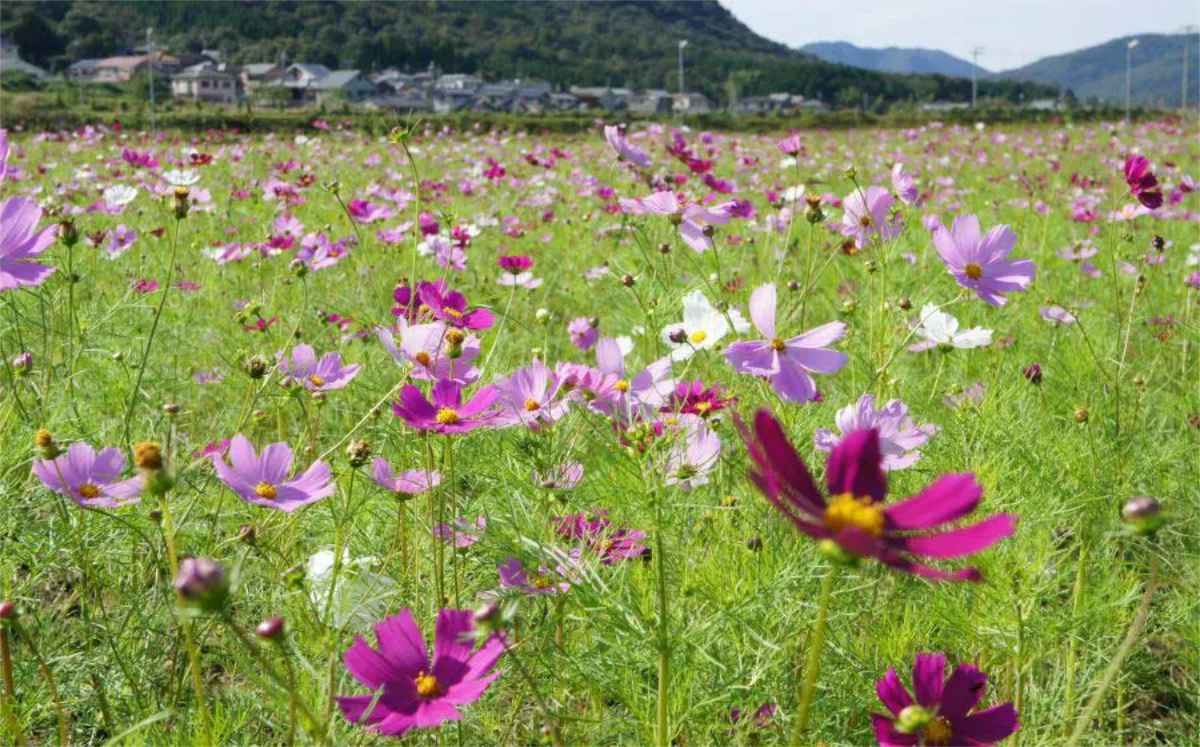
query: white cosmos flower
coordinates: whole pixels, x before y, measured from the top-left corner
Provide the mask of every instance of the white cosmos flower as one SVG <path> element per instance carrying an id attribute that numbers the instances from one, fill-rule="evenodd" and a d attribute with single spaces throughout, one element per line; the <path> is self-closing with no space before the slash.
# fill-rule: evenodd
<path id="1" fill-rule="evenodd" d="M 185 169 L 181 170 L 173 170 L 167 171 L 162 174 L 162 178 L 169 184 L 176 187 L 189 187 L 199 182 L 200 178 L 199 173 L 190 169 Z"/>
<path id="2" fill-rule="evenodd" d="M 113 206 L 124 206 L 130 204 L 136 197 L 139 191 L 134 187 L 120 184 L 116 184 L 105 189 L 103 193 L 103 198 L 106 203 Z"/>
<path id="3" fill-rule="evenodd" d="M 789 188 L 784 191 L 781 196 L 783 201 L 788 204 L 797 202 L 803 199 L 806 189 L 805 185 L 798 185 Z"/>
<path id="4" fill-rule="evenodd" d="M 317 552 L 307 560 L 305 574 L 309 587 L 310 600 L 316 608 L 322 620 L 328 620 L 338 629 L 364 630 L 394 607 L 393 595 L 398 588 L 394 579 L 368 571 L 378 562 L 372 557 L 351 558 L 348 550 L 344 551 L 336 585 L 331 596 L 330 589 L 333 583 L 334 551 L 326 549 Z"/>
<path id="5" fill-rule="evenodd" d="M 734 331 L 741 334 L 750 330 L 749 323 L 736 308 L 731 307 L 726 314 L 715 308 L 700 290 L 695 290 L 683 297 L 683 323 L 668 325 L 662 332 L 662 339 L 672 349 L 671 358 L 677 362 L 690 358 L 695 351 L 712 348 L 730 331 L 730 322 L 732 321 Z M 676 342 L 670 338 L 674 337 L 683 337 L 682 341 Z"/>
<path id="6" fill-rule="evenodd" d="M 920 312 L 920 323 L 915 333 L 924 341 L 910 346 L 909 350 L 917 352 L 937 347 L 968 349 L 989 345 L 992 341 L 992 330 L 976 327 L 960 332 L 958 319 L 942 311 L 934 303 L 927 303 Z"/>

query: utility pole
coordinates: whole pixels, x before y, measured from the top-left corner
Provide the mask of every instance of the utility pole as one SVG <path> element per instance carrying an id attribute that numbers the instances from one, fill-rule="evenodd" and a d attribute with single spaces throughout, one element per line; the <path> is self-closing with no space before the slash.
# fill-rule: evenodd
<path id="1" fill-rule="evenodd" d="M 680 40 L 678 43 L 678 67 L 679 91 L 681 94 L 686 92 L 685 86 L 684 69 L 684 49 L 688 44 L 688 40 Z"/>
<path id="2" fill-rule="evenodd" d="M 152 38 L 153 28 L 149 26 L 146 30 L 147 67 L 149 78 L 149 93 L 151 125 L 151 130 L 156 130 L 155 100 L 154 79 L 154 58 L 153 54 L 154 48 Z"/>
<path id="3" fill-rule="evenodd" d="M 1184 35 L 1183 48 L 1181 86 L 1181 111 L 1186 113 L 1189 88 L 1188 75 L 1188 68 L 1189 48 L 1192 42 L 1192 36 L 1196 34 L 1200 29 L 1195 25 L 1187 25 L 1180 29 L 1181 33 Z"/>
<path id="4" fill-rule="evenodd" d="M 1130 120 L 1131 100 L 1131 62 L 1133 49 L 1138 46 L 1140 40 L 1134 39 L 1127 43 L 1126 87 L 1125 96 L 1125 120 L 1127 124 Z"/>
<path id="5" fill-rule="evenodd" d="M 971 107 L 973 110 L 976 106 L 977 96 L 977 75 L 979 55 L 985 51 L 982 47 L 977 46 L 971 49 L 973 64 L 971 78 L 972 87 L 971 100 Z"/>

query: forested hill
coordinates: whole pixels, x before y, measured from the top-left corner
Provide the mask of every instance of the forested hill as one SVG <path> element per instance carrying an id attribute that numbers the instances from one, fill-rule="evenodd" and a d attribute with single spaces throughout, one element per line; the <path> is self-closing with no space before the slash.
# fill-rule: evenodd
<path id="1" fill-rule="evenodd" d="M 936 75 L 892 75 L 831 64 L 756 35 L 716 1 L 634 0 L 615 2 L 451 2 L 432 0 L 401 2 L 265 2 L 258 0 L 99 2 L 88 0 L 4 0 L 0 5 L 0 31 L 20 45 L 24 59 L 57 71 L 75 59 L 113 55 L 143 42 L 146 27 L 154 27 L 156 42 L 174 50 L 220 49 L 232 62 L 299 61 L 369 70 L 392 66 L 416 69 L 433 62 L 448 71 L 479 73 L 486 78 L 539 77 L 555 83 L 677 89 L 677 40 L 686 39 L 687 87 L 726 101 L 732 89 L 742 96 L 783 90 L 836 103 L 889 102 L 908 100 L 968 100 L 970 82 Z M 981 85 L 981 95 L 1016 99 L 1048 95 L 1051 87 L 999 79 Z"/>

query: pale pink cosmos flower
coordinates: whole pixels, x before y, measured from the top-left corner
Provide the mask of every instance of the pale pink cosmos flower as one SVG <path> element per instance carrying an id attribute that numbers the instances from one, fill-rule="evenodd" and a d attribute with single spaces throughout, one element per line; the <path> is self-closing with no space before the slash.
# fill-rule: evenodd
<path id="1" fill-rule="evenodd" d="M 993 306 L 1003 306 L 1007 301 L 1004 294 L 1027 289 L 1034 279 L 1036 267 L 1032 260 L 1008 260 L 1009 256 L 1018 238 L 1007 225 L 994 226 L 986 235 L 982 235 L 978 219 L 975 215 L 958 216 L 949 230 L 940 225 L 933 231 L 933 243 L 947 268 L 961 286 L 975 292 L 980 299 Z"/>
<path id="2" fill-rule="evenodd" d="M 630 163 L 642 169 L 651 167 L 651 160 L 645 152 L 631 143 L 617 126 L 610 125 L 604 127 L 604 135 L 608 143 L 617 154 L 619 160 Z"/>
<path id="3" fill-rule="evenodd" d="M 676 485 L 685 492 L 708 483 L 708 476 L 718 461 L 721 449 L 720 439 L 702 418 L 692 415 L 680 416 L 682 436 L 668 454 L 665 469 L 665 485 Z"/>
<path id="4" fill-rule="evenodd" d="M 891 174 L 893 189 L 901 201 L 908 205 L 914 205 L 918 196 L 918 192 L 913 176 L 904 171 L 903 163 L 898 162 L 893 166 Z"/>
<path id="5" fill-rule="evenodd" d="M 882 456 L 882 468 L 887 471 L 904 469 L 913 465 L 922 457 L 919 448 L 927 443 L 939 430 L 938 426 L 930 424 L 916 425 L 910 416 L 906 405 L 901 400 L 890 400 L 881 408 L 876 409 L 874 395 L 864 394 L 858 401 L 839 410 L 834 419 L 841 436 L 836 435 L 828 429 L 819 429 L 814 432 L 814 445 L 819 451 L 830 452 L 841 442 L 843 437 L 857 430 L 877 429 L 879 436 L 879 445 Z"/>
<path id="6" fill-rule="evenodd" d="M 680 235 L 684 242 L 696 252 L 702 253 L 714 246 L 712 238 L 714 231 L 713 226 L 728 224 L 734 208 L 734 202 L 723 203 L 709 207 L 705 207 L 695 204 L 683 205 L 673 192 L 661 191 L 644 198 L 636 199 L 620 198 L 619 203 L 625 212 L 632 215 L 654 214 L 668 216 L 679 226 Z"/>
<path id="7" fill-rule="evenodd" d="M 424 493 L 440 484 L 441 480 L 440 473 L 436 471 L 428 472 L 424 470 L 410 470 L 396 473 L 384 457 L 376 457 L 372 463 L 372 479 L 377 484 L 391 492 L 408 496 Z"/>
<path id="8" fill-rule="evenodd" d="M 865 191 L 857 188 L 843 199 L 843 217 L 841 222 L 834 227 L 845 236 L 853 238 L 857 247 L 863 248 L 873 241 L 886 241 L 898 236 L 902 229 L 899 217 L 891 218 L 890 211 L 895 199 L 884 187 L 872 186 Z"/>

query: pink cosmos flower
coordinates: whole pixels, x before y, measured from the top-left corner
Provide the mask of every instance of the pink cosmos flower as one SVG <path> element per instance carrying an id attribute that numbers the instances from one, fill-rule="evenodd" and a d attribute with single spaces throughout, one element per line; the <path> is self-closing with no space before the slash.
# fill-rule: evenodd
<path id="1" fill-rule="evenodd" d="M 961 664 L 954 669 L 948 680 L 944 680 L 947 661 L 942 653 L 917 653 L 912 672 L 913 696 L 907 691 L 893 666 L 876 684 L 876 693 L 891 715 L 872 714 L 872 724 L 880 747 L 907 747 L 919 745 L 992 745 L 1008 737 L 1020 728 L 1018 713 L 1011 702 L 978 711 L 974 711 L 985 695 L 988 676 L 971 664 Z"/>
<path id="2" fill-rule="evenodd" d="M 914 205 L 918 196 L 918 192 L 913 176 L 904 171 L 903 163 L 896 162 L 892 169 L 891 174 L 893 190 L 902 202 L 908 205 Z"/>
<path id="3" fill-rule="evenodd" d="M 330 467 L 325 461 L 316 461 L 301 475 L 288 479 L 293 461 L 293 452 L 289 445 L 283 442 L 273 443 L 264 448 L 261 455 L 257 454 L 250 441 L 239 432 L 231 441 L 228 455 L 230 463 L 217 455 L 211 459 L 220 480 L 247 502 L 280 510 L 288 513 L 332 495 L 335 491 Z"/>
<path id="4" fill-rule="evenodd" d="M 665 485 L 677 485 L 685 492 L 708 483 L 708 475 L 716 465 L 720 454 L 721 446 L 719 436 L 698 416 L 683 416 L 682 440 L 674 445 L 668 454 L 665 470 Z"/>
<path id="5" fill-rule="evenodd" d="M 901 400 L 890 400 L 881 409 L 876 409 L 874 394 L 863 394 L 858 401 L 839 410 L 834 419 L 842 438 L 827 429 L 819 429 L 814 432 L 814 445 L 820 451 L 828 453 L 833 451 L 846 435 L 859 430 L 877 429 L 882 458 L 881 466 L 884 471 L 900 470 L 912 466 L 922 457 L 919 448 L 927 443 L 940 429 L 933 424 L 915 425 L 906 405 Z"/>
<path id="6" fill-rule="evenodd" d="M 379 649 L 372 648 L 359 636 L 343 656 L 346 668 L 357 681 L 373 692 L 362 695 L 336 697 L 339 707 L 347 720 L 380 734 L 398 737 L 415 728 L 430 728 L 463 718 L 457 707 L 476 702 L 501 672 L 492 670 L 505 648 L 504 640 L 496 635 L 489 637 L 479 649 L 474 651 L 473 611 L 467 610 L 443 609 L 439 611 L 432 663 L 429 658 L 424 640 L 410 609 L 380 622 L 374 627 Z"/>
<path id="7" fill-rule="evenodd" d="M 1036 267 L 1032 260 L 1007 260 L 1018 238 L 1007 225 L 999 225 L 991 229 L 986 236 L 981 236 L 980 223 L 975 215 L 956 217 L 950 230 L 940 225 L 933 231 L 933 243 L 943 261 L 960 286 L 974 291 L 980 299 L 993 306 L 1002 306 L 1007 302 L 1004 293 L 1026 290 L 1035 277 Z"/>
<path id="8" fill-rule="evenodd" d="M 877 430 L 856 431 L 846 435 L 830 454 L 826 467 L 826 494 L 822 494 L 778 422 L 766 409 L 757 411 L 752 430 L 738 421 L 738 426 L 753 462 L 749 477 L 770 502 L 801 531 L 819 542 L 830 541 L 832 550 L 856 557 L 871 557 L 893 569 L 935 580 L 982 580 L 976 567 L 948 571 L 923 564 L 925 558 L 942 559 L 962 557 L 985 550 L 1015 532 L 1017 516 L 999 513 L 972 525 L 933 532 L 968 515 L 979 505 L 983 491 L 971 473 L 943 474 L 917 495 L 886 506 L 887 478 L 881 467 L 882 457 Z"/>
<path id="9" fill-rule="evenodd" d="M 42 209 L 32 200 L 21 197 L 11 197 L 0 204 L 0 292 L 18 288 L 40 286 L 56 269 L 35 262 L 31 259 L 41 254 L 52 245 L 57 235 L 57 226 L 50 225 L 37 232 L 37 225 L 42 216 Z"/>
<path id="10" fill-rule="evenodd" d="M 624 354 L 616 338 L 600 338 L 596 346 L 597 369 L 603 377 L 592 393 L 590 408 L 622 423 L 628 423 L 640 420 L 662 407 L 674 385 L 671 375 L 671 360 L 669 356 L 655 361 L 633 376 L 626 376 Z"/>
<path id="11" fill-rule="evenodd" d="M 543 475 L 535 471 L 533 475 L 534 484 L 547 490 L 570 490 L 577 486 L 583 477 L 584 471 L 583 465 L 577 462 L 569 462 L 553 467 Z"/>
<path id="12" fill-rule="evenodd" d="M 457 434 L 492 425 L 495 415 L 489 410 L 498 397 L 498 389 L 494 386 L 487 386 L 476 391 L 473 397 L 464 404 L 461 383 L 448 379 L 436 382 L 431 391 L 431 400 L 427 399 L 418 387 L 408 383 L 401 391 L 399 401 L 392 403 L 393 413 L 404 420 L 410 427 L 422 431 L 431 431 L 441 434 Z"/>
<path id="13" fill-rule="evenodd" d="M 424 493 L 440 484 L 441 480 L 440 473 L 436 471 L 430 472 L 423 470 L 410 470 L 399 473 L 394 472 L 387 460 L 382 457 L 376 457 L 372 463 L 372 479 L 380 486 L 392 492 L 409 496 Z"/>
<path id="14" fill-rule="evenodd" d="M 361 368 L 360 364 L 343 365 L 341 354 L 334 352 L 329 352 L 317 359 L 314 349 L 305 343 L 294 347 L 289 358 L 284 352 L 277 353 L 278 368 L 283 375 L 285 383 L 297 383 L 312 392 L 324 392 L 342 389 L 356 377 Z"/>
<path id="15" fill-rule="evenodd" d="M 366 224 L 389 219 L 394 215 L 394 211 L 386 205 L 378 204 L 373 204 L 365 200 L 357 199 L 349 202 L 347 206 L 347 210 L 354 221 L 361 224 Z"/>
<path id="16" fill-rule="evenodd" d="M 480 540 L 482 532 L 486 529 L 487 521 L 485 517 L 481 516 L 472 521 L 464 517 L 459 517 L 455 520 L 453 528 L 448 524 L 440 523 L 434 526 L 433 533 L 434 537 L 448 544 L 453 544 L 454 548 L 462 549 L 472 546 Z"/>
<path id="17" fill-rule="evenodd" d="M 552 569 L 545 565 L 541 565 L 533 572 L 527 570 L 520 560 L 511 556 L 498 566 L 499 579 L 501 588 L 515 589 L 530 595 L 551 595 L 568 592 L 575 574 L 569 564 L 574 564 L 582 554 L 577 548 L 567 556 L 565 563 L 561 563 Z"/>
<path id="18" fill-rule="evenodd" d="M 902 227 L 898 217 L 889 221 L 889 214 L 895 198 L 884 188 L 879 186 L 871 186 L 864 192 L 860 189 L 856 189 L 844 198 L 842 222 L 834 227 L 845 236 L 854 238 L 856 247 L 863 248 L 874 240 L 888 241 L 901 233 Z"/>
<path id="19" fill-rule="evenodd" d="M 465 296 L 458 291 L 448 289 L 444 282 L 422 282 L 418 287 L 418 296 L 420 301 L 433 315 L 437 319 L 451 326 L 475 330 L 487 329 L 494 323 L 495 315 L 491 310 L 484 307 L 476 307 L 468 310 Z"/>
<path id="20" fill-rule="evenodd" d="M 843 368 L 848 360 L 846 354 L 827 348 L 845 334 L 846 324 L 838 321 L 828 323 L 786 340 L 776 335 L 776 289 L 774 284 L 766 284 L 755 289 L 750 298 L 750 315 L 755 326 L 766 339 L 731 343 L 724 355 L 737 372 L 767 378 L 778 395 L 786 401 L 801 403 L 815 399 L 816 387 L 809 373 L 832 374 Z"/>
<path id="21" fill-rule="evenodd" d="M 727 224 L 731 217 L 732 203 L 724 203 L 707 208 L 694 204 L 682 205 L 679 199 L 673 192 L 661 191 L 640 199 L 621 198 L 619 202 L 625 212 L 632 215 L 654 214 L 668 216 L 678 226 L 682 240 L 696 252 L 702 253 L 714 246 L 712 238 L 714 231 L 713 226 Z"/>
<path id="22" fill-rule="evenodd" d="M 473 364 L 480 354 L 481 347 L 479 338 L 472 334 L 464 334 L 455 330 L 454 335 L 450 334 L 451 328 L 441 322 L 433 322 L 425 324 L 409 324 L 400 316 L 397 332 L 380 327 L 376 331 L 380 341 L 397 363 L 410 365 L 409 374 L 413 379 L 433 381 L 444 379 L 454 379 L 465 385 L 473 383 L 478 379 L 479 371 Z M 461 337 L 461 341 L 455 344 L 451 337 Z"/>
<path id="23" fill-rule="evenodd" d="M 605 509 L 568 515 L 557 519 L 556 532 L 564 539 L 583 542 L 594 552 L 598 554 L 603 564 L 612 565 L 622 560 L 632 559 L 646 555 L 648 548 L 642 543 L 646 538 L 646 533 L 640 530 L 612 526 Z"/>
<path id="24" fill-rule="evenodd" d="M 619 160 L 627 162 L 643 169 L 651 168 L 651 160 L 645 152 L 636 146 L 629 142 L 619 127 L 610 125 L 604 128 L 605 139 L 616 153 Z"/>
<path id="25" fill-rule="evenodd" d="M 599 337 L 599 331 L 594 319 L 587 317 L 577 317 L 568 323 L 568 332 L 574 345 L 582 351 L 586 351 L 596 344 Z"/>
<path id="26" fill-rule="evenodd" d="M 121 223 L 113 230 L 105 247 L 108 259 L 116 259 L 125 253 L 134 243 L 138 237 L 137 232 Z"/>
<path id="27" fill-rule="evenodd" d="M 1042 319 L 1054 325 L 1068 325 L 1072 324 L 1077 320 L 1076 316 L 1061 306 L 1056 304 L 1054 305 L 1040 307 L 1040 315 Z"/>
<path id="28" fill-rule="evenodd" d="M 70 445 L 65 453 L 52 460 L 44 459 L 35 460 L 32 468 L 34 473 L 49 490 L 70 498 L 79 505 L 88 508 L 115 508 L 138 503 L 144 487 L 144 478 L 140 475 L 124 480 L 118 479 L 125 468 L 125 458 L 119 449 L 108 447 L 97 453 L 89 444 L 77 442 Z"/>
<path id="29" fill-rule="evenodd" d="M 496 419 L 496 424 L 513 425 L 521 424 L 534 431 L 553 424 L 567 414 L 569 402 L 562 396 L 561 385 L 556 373 L 536 358 L 531 365 L 519 369 L 495 385 L 498 394 L 497 401 L 499 412 Z"/>

